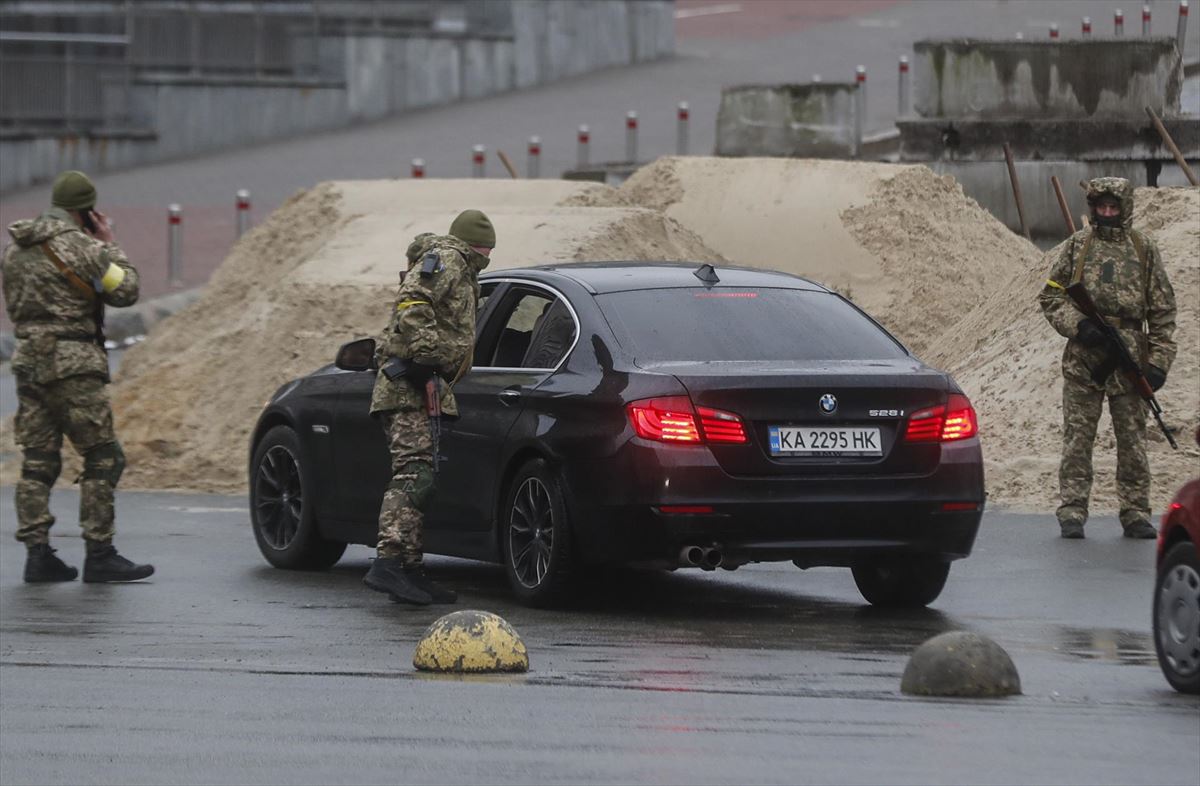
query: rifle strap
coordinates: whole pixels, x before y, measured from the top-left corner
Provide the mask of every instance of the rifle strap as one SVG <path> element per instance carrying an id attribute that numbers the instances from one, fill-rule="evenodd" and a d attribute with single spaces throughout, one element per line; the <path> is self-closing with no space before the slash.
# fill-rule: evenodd
<path id="1" fill-rule="evenodd" d="M 1144 286 L 1143 303 L 1148 310 L 1149 304 L 1151 273 L 1149 259 L 1146 253 L 1144 236 L 1139 232 L 1131 228 L 1128 233 L 1136 255 L 1143 272 L 1143 282 Z M 1081 250 L 1075 256 L 1071 284 L 1079 283 L 1082 279 L 1084 265 L 1090 251 L 1094 236 L 1094 229 L 1088 233 Z"/>
<path id="2" fill-rule="evenodd" d="M 1094 238 L 1094 229 L 1091 229 L 1088 234 L 1083 243 L 1082 249 L 1077 252 L 1074 262 L 1074 266 L 1070 283 L 1075 284 L 1079 283 L 1082 279 L 1084 264 L 1089 254 Z"/>
<path id="3" fill-rule="evenodd" d="M 56 267 L 71 285 L 82 293 L 90 300 L 96 299 L 95 289 L 82 280 L 74 271 L 69 268 L 50 246 L 49 242 L 45 241 L 39 245 L 44 254 Z"/>

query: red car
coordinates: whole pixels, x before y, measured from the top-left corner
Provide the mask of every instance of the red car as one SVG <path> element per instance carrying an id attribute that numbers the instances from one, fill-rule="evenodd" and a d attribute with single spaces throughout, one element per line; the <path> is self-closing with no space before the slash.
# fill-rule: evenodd
<path id="1" fill-rule="evenodd" d="M 1159 663 L 1168 682 L 1178 691 L 1193 694 L 1200 693 L 1200 477 L 1184 485 L 1175 496 L 1163 518 L 1158 539 L 1157 556 L 1157 578 L 1154 605 L 1153 624 L 1155 645 Z M 1200 445 L 1200 428 L 1195 436 Z"/>

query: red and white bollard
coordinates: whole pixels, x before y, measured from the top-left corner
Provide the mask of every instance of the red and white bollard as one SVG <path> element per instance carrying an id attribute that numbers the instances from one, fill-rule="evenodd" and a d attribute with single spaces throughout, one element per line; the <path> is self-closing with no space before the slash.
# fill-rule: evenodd
<path id="1" fill-rule="evenodd" d="M 486 148 L 483 144 L 478 144 L 473 147 L 472 153 L 473 177 L 477 178 L 481 178 L 485 177 L 485 172 Z"/>
<path id="2" fill-rule="evenodd" d="M 1148 5 L 1143 5 L 1142 12 L 1142 36 L 1147 37 L 1151 35 L 1151 7 Z"/>
<path id="3" fill-rule="evenodd" d="M 423 179 L 425 176 L 425 161 L 421 158 L 414 158 L 411 162 L 411 177 L 414 179 Z"/>
<path id="4" fill-rule="evenodd" d="M 686 155 L 688 148 L 688 130 L 690 114 L 689 105 L 687 102 L 679 102 L 677 109 L 677 130 L 676 151 L 677 155 Z"/>
<path id="5" fill-rule="evenodd" d="M 586 124 L 578 126 L 577 139 L 577 169 L 585 169 L 589 164 L 590 131 L 588 126 Z"/>
<path id="6" fill-rule="evenodd" d="M 239 238 L 249 229 L 251 216 L 251 205 L 250 192 L 244 188 L 236 192 L 236 236 Z"/>
<path id="7" fill-rule="evenodd" d="M 910 108 L 910 70 L 909 59 L 907 55 L 903 55 L 899 57 L 898 90 L 898 117 L 904 118 L 909 114 Z"/>
<path id="8" fill-rule="evenodd" d="M 180 205 L 172 202 L 168 207 L 168 284 L 173 287 L 182 287 L 182 210 Z"/>
<path id="9" fill-rule="evenodd" d="M 1059 39 L 1059 28 L 1057 23 L 1051 23 L 1049 27 L 1049 39 L 1055 40 Z"/>
<path id="10" fill-rule="evenodd" d="M 866 68 L 862 65 L 858 65 L 855 72 L 856 78 L 854 132 L 854 156 L 861 156 L 864 133 L 864 129 L 866 106 Z"/>
<path id="11" fill-rule="evenodd" d="M 637 162 L 638 140 L 638 115 L 636 111 L 628 111 L 626 114 L 625 126 L 626 124 L 626 134 L 625 157 L 628 162 Z"/>
<path id="12" fill-rule="evenodd" d="M 539 136 L 534 135 L 529 138 L 527 149 L 527 178 L 531 179 L 535 179 L 540 177 L 541 140 Z"/>
<path id="13" fill-rule="evenodd" d="M 1081 35 L 1086 38 L 1090 37 L 1092 32 L 1092 25 L 1091 18 L 1087 16 L 1082 17 L 1081 31 Z"/>
<path id="14" fill-rule="evenodd" d="M 1124 17 L 1122 9 L 1116 9 L 1114 13 L 1114 19 L 1113 23 L 1114 27 L 1114 36 L 1123 36 L 1124 30 Z"/>
<path id="15" fill-rule="evenodd" d="M 1186 36 L 1187 21 L 1189 5 L 1188 0 L 1180 0 L 1176 36 L 1177 46 L 1181 54 L 1183 53 Z"/>

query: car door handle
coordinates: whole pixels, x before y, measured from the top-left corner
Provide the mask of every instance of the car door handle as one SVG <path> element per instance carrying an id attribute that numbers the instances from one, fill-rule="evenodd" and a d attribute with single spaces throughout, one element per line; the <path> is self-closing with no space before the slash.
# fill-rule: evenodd
<path id="1" fill-rule="evenodd" d="M 503 404 L 510 406 L 518 403 L 521 397 L 521 392 L 517 389 L 510 389 L 512 388 L 503 390 L 498 393 L 498 397 Z"/>

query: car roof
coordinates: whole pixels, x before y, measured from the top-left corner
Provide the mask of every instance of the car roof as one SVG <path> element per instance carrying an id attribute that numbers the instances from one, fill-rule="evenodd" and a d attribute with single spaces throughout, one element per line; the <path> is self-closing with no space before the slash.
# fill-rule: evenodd
<path id="1" fill-rule="evenodd" d="M 599 294 L 635 290 L 673 288 L 692 288 L 705 285 L 694 273 L 708 262 L 658 262 L 612 261 L 597 262 L 558 263 L 485 272 L 480 277 L 481 282 L 491 279 L 519 276 L 550 283 L 557 278 L 565 277 L 578 283 L 593 294 Z M 767 287 L 827 292 L 826 288 L 805 278 L 776 271 L 720 264 L 712 265 L 720 282 L 711 285 L 716 288 Z"/>

